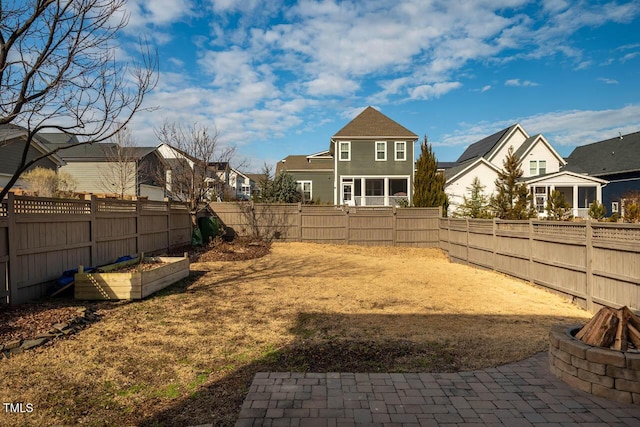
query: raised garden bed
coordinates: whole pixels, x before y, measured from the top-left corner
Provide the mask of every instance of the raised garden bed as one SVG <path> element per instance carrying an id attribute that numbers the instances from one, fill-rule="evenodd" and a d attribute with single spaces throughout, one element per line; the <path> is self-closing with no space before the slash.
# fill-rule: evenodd
<path id="1" fill-rule="evenodd" d="M 84 300 L 142 299 L 184 278 L 189 276 L 189 257 L 143 257 L 140 263 L 140 257 L 119 263 L 100 267 L 99 272 L 84 273 L 81 267 L 75 277 L 75 299 Z"/>

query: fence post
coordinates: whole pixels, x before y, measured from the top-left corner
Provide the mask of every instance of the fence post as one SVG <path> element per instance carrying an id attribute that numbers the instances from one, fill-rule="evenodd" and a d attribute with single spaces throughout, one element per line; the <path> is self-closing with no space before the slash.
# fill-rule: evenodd
<path id="1" fill-rule="evenodd" d="M 494 217 L 492 220 L 492 247 L 493 251 L 492 262 L 491 264 L 494 271 L 496 270 L 497 262 L 497 218 Z"/>
<path id="2" fill-rule="evenodd" d="M 7 232 L 9 257 L 8 268 L 8 274 L 9 282 L 8 291 L 9 289 L 8 302 L 11 304 L 15 304 L 18 299 L 17 273 L 16 272 L 18 267 L 17 256 L 16 225 L 15 204 L 15 194 L 9 191 L 7 202 L 7 213 L 8 227 Z"/>
<path id="3" fill-rule="evenodd" d="M 302 243 L 302 229 L 303 225 L 302 214 L 302 203 L 298 201 L 298 225 L 299 223 L 298 232 L 298 241 Z"/>
<path id="4" fill-rule="evenodd" d="M 466 249 L 465 256 L 465 260 L 467 264 L 470 264 L 469 259 L 469 218 L 467 217 L 465 218 L 466 228 L 466 243 L 465 247 Z"/>
<path id="5" fill-rule="evenodd" d="M 533 235 L 534 229 L 533 224 L 533 220 L 529 218 L 529 270 L 527 280 L 533 284 L 535 275 L 533 269 L 534 265 L 533 256 Z"/>
<path id="6" fill-rule="evenodd" d="M 136 246 L 135 253 L 137 254 L 140 252 L 141 248 L 141 235 L 140 231 L 141 223 L 141 212 L 142 208 L 141 206 L 141 202 L 138 198 L 138 200 L 136 200 Z"/>
<path id="7" fill-rule="evenodd" d="M 97 238 L 96 234 L 97 226 L 97 200 L 96 196 L 92 194 L 90 200 L 90 213 L 91 211 L 90 220 L 90 266 L 97 266 Z"/>
<path id="8" fill-rule="evenodd" d="M 344 210 L 346 218 L 345 223 L 345 244 L 348 245 L 350 244 L 350 222 L 349 207 L 345 205 Z"/>
<path id="9" fill-rule="evenodd" d="M 586 222 L 586 251 L 585 249 L 586 257 L 586 265 L 585 263 L 586 271 L 586 298 L 587 310 L 592 313 L 594 312 L 593 295 L 593 274 L 592 270 L 593 250 L 593 231 L 592 220 L 588 219 Z"/>
<path id="10" fill-rule="evenodd" d="M 392 246 L 396 247 L 397 243 L 397 215 L 396 206 L 393 206 L 392 211 Z"/>

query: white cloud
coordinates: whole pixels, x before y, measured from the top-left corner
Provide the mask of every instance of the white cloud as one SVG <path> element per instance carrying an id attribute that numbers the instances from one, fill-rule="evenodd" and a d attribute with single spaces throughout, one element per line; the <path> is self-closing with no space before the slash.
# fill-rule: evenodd
<path id="1" fill-rule="evenodd" d="M 432 85 L 421 85 L 416 87 L 410 91 L 410 98 L 413 99 L 424 99 L 422 100 L 437 98 L 453 90 L 460 88 L 462 84 L 458 82 L 442 82 L 440 83 L 436 83 Z"/>
<path id="2" fill-rule="evenodd" d="M 520 87 L 532 87 L 539 86 L 539 84 L 528 80 L 520 81 L 520 79 L 512 79 L 505 81 L 505 86 Z"/>
<path id="3" fill-rule="evenodd" d="M 619 84 L 619 82 L 617 80 L 608 78 L 598 78 L 598 80 L 604 82 L 606 84 Z"/>
<path id="4" fill-rule="evenodd" d="M 347 95 L 356 91 L 359 87 L 358 83 L 350 79 L 346 79 L 341 76 L 326 74 L 320 74 L 317 78 L 306 83 L 308 89 L 307 94 L 314 96 L 339 95 Z"/>
<path id="5" fill-rule="evenodd" d="M 462 123 L 458 129 L 443 136 L 442 140 L 433 144 L 437 146 L 467 146 L 515 123 L 520 123 L 529 134 L 542 133 L 553 146 L 576 146 L 596 142 L 616 136 L 620 133 L 627 134 L 640 130 L 640 124 L 637 119 L 640 115 L 640 104 L 613 109 L 595 110 L 571 110 L 543 113 L 534 116 L 515 118 L 494 122 L 481 122 L 473 124 Z"/>
<path id="6" fill-rule="evenodd" d="M 488 91 L 492 89 L 492 86 L 490 85 L 486 85 L 482 87 L 480 91 L 483 93 Z"/>
<path id="7" fill-rule="evenodd" d="M 131 31 L 137 31 L 140 27 L 152 26 L 159 27 L 166 26 L 172 23 L 177 22 L 193 13 L 192 9 L 194 4 L 189 0 L 138 0 L 133 2 L 127 2 L 126 6 L 126 10 L 129 15 L 129 24 L 126 28 Z"/>

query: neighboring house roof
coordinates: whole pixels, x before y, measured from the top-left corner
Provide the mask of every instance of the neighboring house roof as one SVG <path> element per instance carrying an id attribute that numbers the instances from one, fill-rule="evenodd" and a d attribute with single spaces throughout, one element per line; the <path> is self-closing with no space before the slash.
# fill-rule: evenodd
<path id="1" fill-rule="evenodd" d="M 4 125 L 0 125 L 0 147 L 6 143 L 6 142 L 21 138 L 26 139 L 27 132 L 28 132 L 26 128 L 12 124 L 6 124 Z M 38 150 L 43 154 L 48 154 L 51 150 L 47 145 L 47 140 L 40 134 L 36 134 L 32 140 L 31 146 Z M 49 158 L 56 164 L 60 166 L 65 164 L 64 160 L 56 153 L 49 154 Z"/>
<path id="2" fill-rule="evenodd" d="M 45 141 L 52 144 L 72 144 L 79 143 L 78 136 L 65 133 L 57 132 L 58 133 L 46 132 L 42 132 L 37 135 L 47 140 Z"/>
<path id="3" fill-rule="evenodd" d="M 229 162 L 210 162 L 209 161 L 208 166 L 209 167 L 216 171 L 225 171 L 230 168 L 229 167 Z"/>
<path id="4" fill-rule="evenodd" d="M 458 165 L 458 163 L 456 162 L 438 162 L 437 167 L 438 170 L 444 170 L 452 168 Z"/>
<path id="5" fill-rule="evenodd" d="M 520 181 L 522 181 L 529 185 L 538 183 L 549 180 L 553 180 L 557 181 L 557 177 L 568 176 L 573 177 L 583 181 L 594 182 L 605 185 L 609 182 L 608 181 L 591 176 L 586 175 L 565 170 L 561 170 L 561 171 L 540 175 L 535 176 L 527 178 L 521 178 Z"/>
<path id="6" fill-rule="evenodd" d="M 258 184 L 265 182 L 268 178 L 266 174 L 262 173 L 247 173 L 246 175 L 248 176 L 250 180 Z"/>
<path id="7" fill-rule="evenodd" d="M 294 171 L 323 170 L 333 170 L 333 162 L 331 158 L 317 158 L 309 159 L 310 156 L 302 155 L 291 155 L 277 163 L 276 169 L 276 174 L 283 170 Z"/>
<path id="8" fill-rule="evenodd" d="M 604 176 L 614 174 L 640 171 L 640 132 L 635 132 L 630 134 L 624 135 L 575 148 L 567 159 L 568 164 L 564 169 L 577 172 L 582 171 L 594 176 Z"/>
<path id="9" fill-rule="evenodd" d="M 359 139 L 382 138 L 397 138 L 416 139 L 419 137 L 412 132 L 369 105 L 367 108 L 341 129 L 332 137 L 335 139 Z"/>
<path id="10" fill-rule="evenodd" d="M 61 158 L 68 162 L 81 161 L 108 161 L 115 155 L 112 150 L 116 150 L 117 144 L 113 143 L 95 143 L 91 144 L 86 144 L 75 146 L 71 146 L 58 152 Z M 123 153 L 133 160 L 139 159 L 155 151 L 157 147 L 127 147 Z M 56 144 L 48 143 L 47 146 L 52 149 L 69 144 Z"/>
<path id="11" fill-rule="evenodd" d="M 461 156 L 457 159 L 457 163 L 462 163 L 474 158 L 483 157 L 488 157 L 491 151 L 519 125 L 517 123 L 507 128 L 501 130 L 468 146 Z"/>

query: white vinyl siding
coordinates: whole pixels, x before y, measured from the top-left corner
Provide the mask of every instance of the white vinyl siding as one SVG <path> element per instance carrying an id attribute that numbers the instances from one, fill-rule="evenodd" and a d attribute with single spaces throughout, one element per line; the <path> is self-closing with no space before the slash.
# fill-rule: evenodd
<path id="1" fill-rule="evenodd" d="M 375 160 L 378 161 L 386 161 L 387 142 L 385 141 L 376 141 L 375 144 Z"/>

